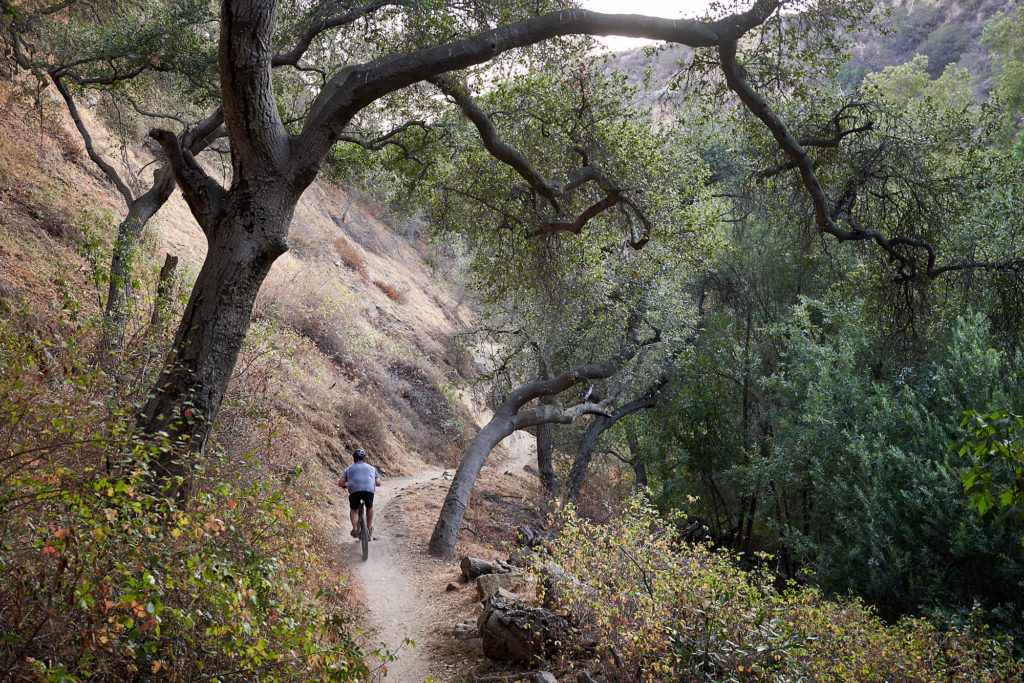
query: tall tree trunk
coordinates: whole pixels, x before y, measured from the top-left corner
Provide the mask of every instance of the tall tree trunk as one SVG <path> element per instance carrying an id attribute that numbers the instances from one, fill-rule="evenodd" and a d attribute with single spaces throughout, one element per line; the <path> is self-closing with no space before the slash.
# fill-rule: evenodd
<path id="1" fill-rule="evenodd" d="M 138 418 L 139 424 L 145 433 L 167 432 L 175 441 L 175 449 L 158 457 L 157 464 L 161 478 L 170 483 L 172 492 L 181 492 L 181 483 L 186 486 L 194 460 L 204 449 L 250 324 L 252 309 L 260 287 L 275 260 L 287 250 L 286 232 L 295 203 L 287 198 L 270 201 L 274 194 L 269 188 L 263 193 L 234 192 L 225 203 L 222 221 L 208 234 L 209 250 L 191 295 L 163 371 L 149 400 Z"/>
<path id="2" fill-rule="evenodd" d="M 104 315 L 103 335 L 100 348 L 109 351 L 121 348 L 125 330 L 131 311 L 132 285 L 132 273 L 139 240 L 142 232 L 148 222 L 169 198 L 175 187 L 173 176 L 168 167 L 163 167 L 156 172 L 154 184 L 149 191 L 129 203 L 127 215 L 119 224 L 111 261 L 108 293 Z"/>
<path id="3" fill-rule="evenodd" d="M 629 439 L 630 456 L 630 464 L 634 472 L 634 493 L 640 493 L 648 490 L 648 473 L 646 463 L 640 458 L 638 438 L 632 434 Z"/>
<path id="4" fill-rule="evenodd" d="M 631 462 L 635 477 L 634 490 L 635 494 L 644 492 L 649 488 L 647 466 L 643 461 L 638 458 L 634 458 Z"/>
<path id="5" fill-rule="evenodd" d="M 615 422 L 611 416 L 598 415 L 591 423 L 584 432 L 579 444 L 576 457 L 568 475 L 568 483 L 569 491 L 568 498 L 570 502 L 575 502 L 579 495 L 586 472 L 593 455 L 593 449 L 599 436 Z"/>
<path id="6" fill-rule="evenodd" d="M 552 427 L 550 422 L 536 426 L 537 435 L 536 439 L 538 471 L 542 486 L 550 493 L 554 494 L 556 489 L 556 480 L 553 465 Z"/>
<path id="7" fill-rule="evenodd" d="M 150 326 L 156 326 L 162 322 L 167 307 L 168 307 L 172 288 L 171 281 L 178 263 L 178 257 L 169 253 L 165 257 L 165 262 L 160 271 L 152 313 L 151 312 Z"/>

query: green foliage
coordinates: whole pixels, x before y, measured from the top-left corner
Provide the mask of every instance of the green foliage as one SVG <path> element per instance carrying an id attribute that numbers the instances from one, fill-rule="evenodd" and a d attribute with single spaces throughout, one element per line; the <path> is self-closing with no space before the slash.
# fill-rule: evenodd
<path id="1" fill-rule="evenodd" d="M 602 74 L 580 56 L 581 60 L 518 73 L 477 98 L 483 110 L 491 112 L 500 138 L 524 154 L 544 177 L 565 184 L 582 168 L 599 169 L 607 181 L 585 183 L 550 202 L 516 173 L 481 148 L 477 130 L 462 121 L 446 119 L 449 152 L 434 164 L 417 193 L 437 231 L 465 252 L 468 276 L 482 298 L 487 347 L 501 350 L 490 392 L 498 398 L 519 382 L 538 377 L 540 358 L 556 373 L 573 364 L 606 359 L 622 345 L 629 314 L 643 307 L 648 324 L 661 330 L 663 340 L 676 345 L 690 332 L 694 307 L 680 286 L 720 243 L 716 223 L 719 205 L 704 185 L 709 172 L 679 127 L 655 124 L 650 112 L 630 106 L 635 93 L 620 77 Z M 605 198 L 611 183 L 630 201 L 594 216 L 579 230 L 544 230 L 551 220 L 571 221 Z M 660 361 L 651 354 L 645 374 Z M 643 239 L 643 249 L 628 246 Z"/>
<path id="2" fill-rule="evenodd" d="M 640 500 L 633 500 L 610 522 L 600 525 L 580 518 L 571 507 L 554 513 L 560 530 L 549 555 L 537 561 L 555 561 L 572 578 L 559 581 L 554 594 L 560 608 L 577 626 L 577 648 L 593 650 L 611 681 L 789 681 L 794 680 L 873 681 L 907 680 L 1008 681 L 1024 673 L 1021 663 L 1012 659 L 1005 642 L 985 639 L 985 627 L 976 618 L 968 628 L 943 632 L 922 620 L 906 619 L 888 626 L 858 600 L 831 602 L 815 589 L 776 588 L 769 571 L 741 572 L 730 555 L 701 546 L 684 546 L 677 527 Z"/>
<path id="3" fill-rule="evenodd" d="M 142 440 L 133 433 L 131 416 L 137 397 L 119 391 L 88 354 L 88 329 L 74 324 L 63 325 L 54 341 L 41 341 L 11 320 L 0 323 L 0 459 L 0 605 L 0 659 L 9 675 L 59 681 L 87 679 L 126 680 L 152 676 L 162 679 L 360 680 L 368 676 L 366 656 L 350 638 L 351 630 L 335 599 L 338 586 L 314 581 L 316 558 L 308 553 L 309 531 L 296 513 L 285 482 L 263 481 L 219 455 L 209 456 L 195 471 L 194 493 L 187 504 L 173 505 L 160 492 L 153 466 L 166 450 L 181 447 L 163 438 Z"/>
<path id="4" fill-rule="evenodd" d="M 961 476 L 965 492 L 969 497 L 971 505 L 985 520 L 1008 526 L 1019 533 L 1019 528 L 1024 522 L 1024 447 L 1021 443 L 1021 435 L 1024 430 L 1024 417 L 1004 411 L 982 414 L 972 411 L 967 413 L 960 426 L 969 433 L 958 444 L 957 454 L 970 460 L 971 465 Z"/>
<path id="5" fill-rule="evenodd" d="M 983 38 L 983 43 L 992 52 L 999 67 L 995 92 L 1000 106 L 1005 108 L 1012 120 L 1008 125 L 1007 137 L 1011 138 L 1016 134 L 1015 147 L 1015 155 L 1018 160 L 1024 159 L 1024 132 L 1020 131 L 1019 118 L 1024 112 L 1024 55 L 1024 23 L 1021 12 L 1018 8 L 1014 13 L 998 13 L 986 27 Z"/>
<path id="6" fill-rule="evenodd" d="M 59 13 L 42 27 L 42 38 L 52 51 L 53 68 L 70 76 L 70 81 L 127 88 L 128 93 L 162 74 L 174 74 L 185 98 L 207 98 L 216 93 L 216 45 L 210 40 L 209 27 L 215 18 L 213 6 L 204 0 L 168 0 L 141 7 L 123 3 L 88 9 L 72 3 L 67 11 L 71 16 Z"/>
<path id="7" fill-rule="evenodd" d="M 959 463 L 946 446 L 957 437 L 951 426 L 965 406 L 1017 404 L 1020 400 L 1020 358 L 991 347 L 985 319 L 962 319 L 923 357 L 902 364 L 887 356 L 859 307 L 806 300 L 793 308 L 792 317 L 763 331 L 760 349 L 745 370 L 724 354 L 709 359 L 711 368 L 693 367 L 693 371 L 745 377 L 757 413 L 750 419 L 757 429 L 745 429 L 729 414 L 737 384 L 714 383 L 685 394 L 686 403 L 677 402 L 673 446 L 679 455 L 665 481 L 668 500 L 699 492 L 702 512 L 732 530 L 756 504 L 756 517 L 747 519 L 755 536 L 781 556 L 780 569 L 791 573 L 801 563 L 813 570 L 815 583 L 839 595 L 851 590 L 875 605 L 889 618 L 941 604 L 965 610 L 978 600 L 989 609 L 1019 613 L 1021 606 L 1015 599 L 1022 563 L 1007 555 L 1008 535 L 986 531 L 963 505 L 957 474 Z"/>

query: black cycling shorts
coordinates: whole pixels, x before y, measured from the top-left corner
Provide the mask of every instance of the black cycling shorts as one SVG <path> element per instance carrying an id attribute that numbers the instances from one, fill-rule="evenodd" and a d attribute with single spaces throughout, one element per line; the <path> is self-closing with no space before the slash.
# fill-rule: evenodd
<path id="1" fill-rule="evenodd" d="M 372 509 L 373 505 L 374 493 L 366 491 L 358 491 L 356 492 L 352 492 L 349 496 L 350 506 L 352 510 L 357 510 L 361 500 L 364 501 L 367 509 Z"/>

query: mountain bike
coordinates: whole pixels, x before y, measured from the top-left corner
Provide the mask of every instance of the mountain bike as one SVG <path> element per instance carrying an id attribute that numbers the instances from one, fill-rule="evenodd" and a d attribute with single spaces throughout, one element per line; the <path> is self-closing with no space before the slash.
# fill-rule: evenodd
<path id="1" fill-rule="evenodd" d="M 368 528 L 366 520 L 366 507 L 364 501 L 360 501 L 358 512 L 358 536 L 361 542 L 362 558 L 365 561 L 368 557 L 368 548 L 371 534 L 371 530 Z"/>
<path id="2" fill-rule="evenodd" d="M 360 500 L 357 515 L 358 515 L 357 528 L 357 536 L 360 540 L 363 560 L 367 560 L 368 556 L 368 548 L 371 537 L 372 530 L 368 527 L 366 519 L 366 505 L 364 500 Z M 342 488 L 348 490 L 347 485 Z"/>

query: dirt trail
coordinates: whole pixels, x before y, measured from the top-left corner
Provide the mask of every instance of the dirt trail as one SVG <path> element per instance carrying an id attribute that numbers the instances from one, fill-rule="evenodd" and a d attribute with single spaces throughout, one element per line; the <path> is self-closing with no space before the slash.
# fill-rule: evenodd
<path id="1" fill-rule="evenodd" d="M 442 472 L 432 470 L 414 476 L 388 479 L 375 495 L 374 539 L 370 546 L 368 561 L 361 561 L 359 542 L 354 539 L 349 543 L 342 543 L 342 550 L 351 569 L 349 577 L 361 586 L 368 608 L 367 622 L 375 629 L 371 642 L 382 643 L 392 651 L 398 650 L 398 660 L 388 665 L 388 679 L 403 682 L 422 681 L 431 674 L 428 660 L 421 655 L 422 651 L 403 644 L 408 637 L 420 645 L 433 628 L 431 602 L 437 596 L 436 590 L 420 581 L 423 561 L 430 561 L 414 539 L 407 533 L 401 509 L 397 504 L 397 498 L 414 493 L 419 486 L 441 476 Z"/>
<path id="2" fill-rule="evenodd" d="M 402 683 L 422 682 L 429 676 L 441 681 L 448 680 L 453 672 L 448 671 L 436 652 L 438 631 L 452 626 L 444 622 L 439 603 L 446 584 L 458 571 L 454 561 L 440 560 L 427 556 L 425 543 L 409 531 L 401 503 L 425 497 L 442 482 L 445 471 L 432 469 L 410 476 L 385 479 L 375 495 L 374 537 L 367 562 L 362 560 L 358 541 L 346 537 L 350 527 L 346 513 L 339 518 L 340 554 L 349 567 L 350 581 L 359 585 L 365 597 L 367 612 L 364 621 L 373 630 L 366 645 L 371 646 L 382 643 L 393 652 L 397 650 L 398 659 L 388 665 L 387 680 Z M 518 431 L 503 443 L 504 449 L 496 450 L 486 468 L 501 471 L 519 470 L 533 458 L 534 440 L 527 434 Z M 347 510 L 347 502 L 339 494 L 339 508 Z M 415 648 L 403 644 L 407 637 L 417 643 Z M 436 515 L 438 508 L 428 505 L 431 514 Z"/>

